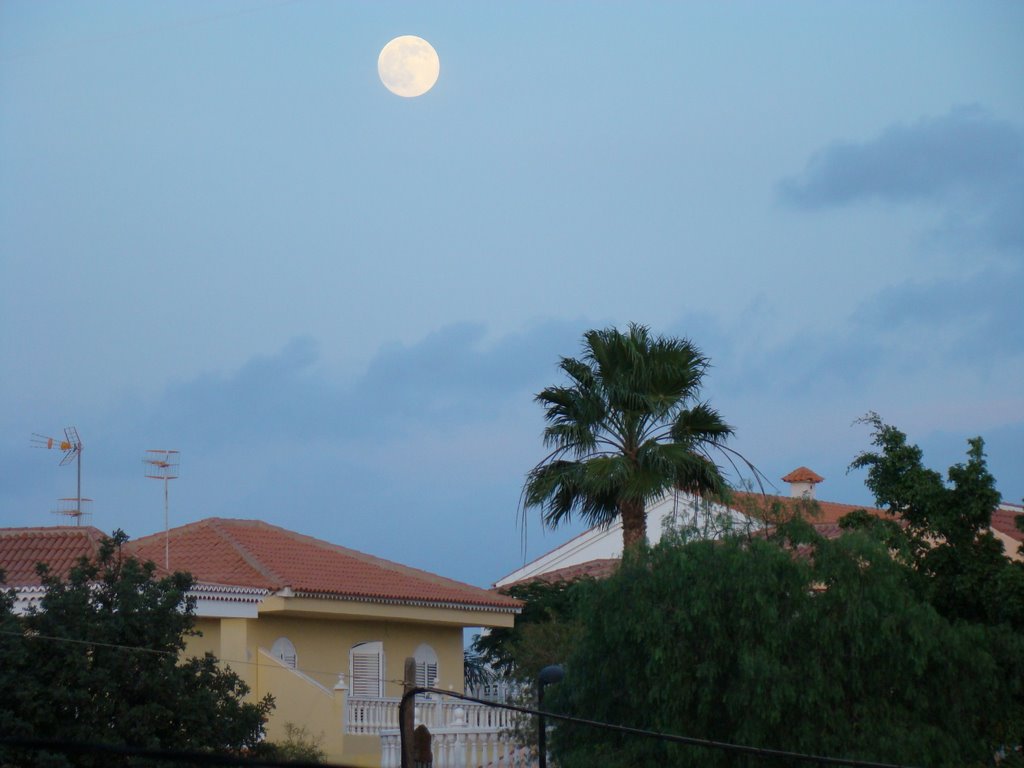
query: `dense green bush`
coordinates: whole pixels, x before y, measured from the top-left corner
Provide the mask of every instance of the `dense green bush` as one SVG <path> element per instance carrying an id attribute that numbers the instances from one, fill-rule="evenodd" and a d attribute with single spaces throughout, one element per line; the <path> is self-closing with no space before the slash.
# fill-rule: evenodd
<path id="1" fill-rule="evenodd" d="M 42 569 L 45 592 L 40 609 L 24 617 L 13 616 L 12 593 L 0 593 L 0 733 L 9 738 L 42 739 L 142 748 L 239 753 L 259 747 L 272 697 L 254 703 L 244 701 L 249 688 L 233 671 L 223 669 L 213 656 L 182 658 L 187 637 L 194 632 L 193 601 L 187 594 L 193 583 L 190 575 L 178 573 L 157 579 L 154 566 L 123 555 L 121 545 L 128 539 L 121 531 L 103 542 L 96 561 L 83 560 L 64 581 Z M 20 753 L 0 747 L 0 765 L 8 760 L 17 765 L 118 765 L 116 756 L 78 756 L 66 761 L 60 754 Z"/>
<path id="2" fill-rule="evenodd" d="M 1008 629 L 948 620 L 916 593 L 906 568 L 893 560 L 884 546 L 863 533 L 848 534 L 836 541 L 820 540 L 807 525 L 788 530 L 789 547 L 766 539 L 663 545 L 628 556 L 616 576 L 581 586 L 578 620 L 582 628 L 561 684 L 550 687 L 550 705 L 565 713 L 600 721 L 720 741 L 824 755 L 933 766 L 985 764 L 1002 745 L 1020 743 L 1020 733 L 1011 733 L 1021 709 L 1021 663 L 1024 641 Z M 561 723 L 553 732 L 552 747 L 562 766 L 709 766 L 772 765 L 770 761 Z M 794 556 L 797 544 L 806 555 Z"/>

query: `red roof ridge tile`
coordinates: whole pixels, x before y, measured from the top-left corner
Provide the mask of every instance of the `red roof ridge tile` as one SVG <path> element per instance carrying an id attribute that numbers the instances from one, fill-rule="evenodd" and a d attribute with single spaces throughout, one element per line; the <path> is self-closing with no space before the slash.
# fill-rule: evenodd
<path id="1" fill-rule="evenodd" d="M 254 519 L 241 521 L 236 519 L 216 518 L 209 518 L 198 523 L 208 522 L 211 529 L 215 531 L 235 549 L 248 565 L 262 575 L 279 589 L 294 586 L 287 583 L 287 580 L 275 572 L 258 558 L 253 552 L 229 532 L 227 523 L 240 522 L 253 523 L 252 527 L 265 526 L 271 528 L 278 528 L 259 520 Z M 284 529 L 277 529 L 289 533 L 292 533 Z"/>

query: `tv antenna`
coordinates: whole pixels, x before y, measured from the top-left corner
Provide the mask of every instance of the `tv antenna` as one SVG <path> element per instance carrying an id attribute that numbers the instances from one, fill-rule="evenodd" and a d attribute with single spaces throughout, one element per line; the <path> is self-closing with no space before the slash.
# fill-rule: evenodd
<path id="1" fill-rule="evenodd" d="M 81 525 L 81 518 L 85 513 L 83 507 L 83 502 L 91 502 L 91 499 L 83 499 L 81 491 L 81 457 L 83 446 L 75 426 L 70 426 L 64 429 L 65 439 L 60 440 L 33 432 L 31 443 L 37 447 L 48 449 L 56 448 L 65 452 L 58 466 L 64 466 L 75 460 L 77 465 L 77 493 L 75 498 L 66 498 L 60 499 L 61 507 L 56 513 L 76 518 L 76 525 Z"/>
<path id="2" fill-rule="evenodd" d="M 165 560 L 165 568 L 169 570 L 169 500 L 168 481 L 179 478 L 180 458 L 180 452 L 176 450 L 152 449 L 146 451 L 143 460 L 145 467 L 145 476 L 150 479 L 162 480 L 164 484 Z"/>

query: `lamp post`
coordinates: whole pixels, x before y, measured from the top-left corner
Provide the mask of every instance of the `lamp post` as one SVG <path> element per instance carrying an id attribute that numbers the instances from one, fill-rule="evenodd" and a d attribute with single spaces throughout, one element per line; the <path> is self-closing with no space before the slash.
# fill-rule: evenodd
<path id="1" fill-rule="evenodd" d="M 564 676 L 564 669 L 559 665 L 549 665 L 540 670 L 537 680 L 538 689 L 537 700 L 538 711 L 542 708 L 544 689 L 546 685 L 560 682 Z M 544 715 L 538 714 L 538 730 L 539 768 L 546 768 L 546 730 Z"/>

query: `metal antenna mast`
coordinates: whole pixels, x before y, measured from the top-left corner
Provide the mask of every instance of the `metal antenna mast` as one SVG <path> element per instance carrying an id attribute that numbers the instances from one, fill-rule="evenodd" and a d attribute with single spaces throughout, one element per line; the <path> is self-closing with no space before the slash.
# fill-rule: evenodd
<path id="1" fill-rule="evenodd" d="M 70 426 L 64 429 L 66 439 L 60 440 L 33 432 L 31 441 L 34 446 L 49 449 L 57 448 L 65 453 L 58 466 L 65 466 L 75 459 L 77 466 L 77 496 L 73 499 L 60 499 L 69 508 L 57 510 L 57 513 L 76 518 L 76 525 L 81 525 L 81 518 L 84 514 L 83 503 L 91 500 L 82 498 L 81 483 L 81 458 L 83 446 L 75 426 Z"/>
<path id="2" fill-rule="evenodd" d="M 168 481 L 179 478 L 180 452 L 176 450 L 151 449 L 146 451 L 143 460 L 147 478 L 163 480 L 164 486 L 165 558 L 165 568 L 169 570 L 169 502 Z"/>

